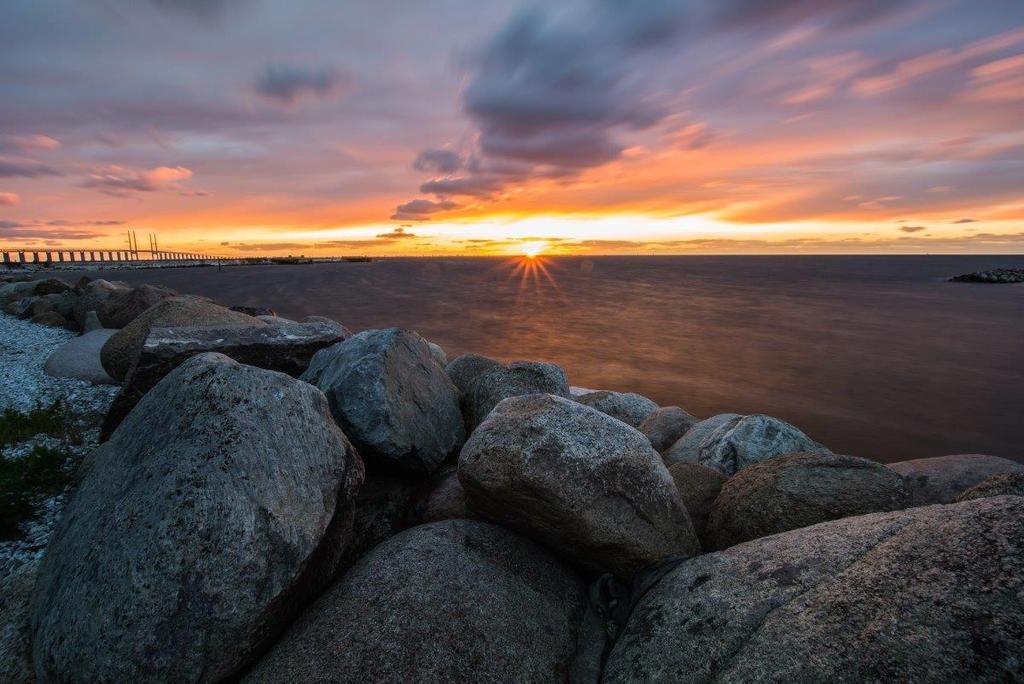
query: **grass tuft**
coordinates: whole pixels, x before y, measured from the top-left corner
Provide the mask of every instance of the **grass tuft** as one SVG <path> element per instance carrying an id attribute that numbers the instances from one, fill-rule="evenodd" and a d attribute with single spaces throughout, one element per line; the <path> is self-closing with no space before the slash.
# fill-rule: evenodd
<path id="1" fill-rule="evenodd" d="M 42 498 L 60 493 L 71 479 L 71 474 L 64 467 L 69 455 L 68 450 L 37 446 L 28 454 L 20 458 L 0 458 L 0 540 L 6 541 L 21 538 L 20 524 L 34 515 L 37 502 Z"/>
<path id="2" fill-rule="evenodd" d="M 30 412 L 22 413 L 9 408 L 0 415 L 0 448 L 27 440 L 39 434 L 46 434 L 73 445 L 81 444 L 83 438 L 75 416 L 64 401 L 58 399 L 48 407 L 39 406 Z"/>

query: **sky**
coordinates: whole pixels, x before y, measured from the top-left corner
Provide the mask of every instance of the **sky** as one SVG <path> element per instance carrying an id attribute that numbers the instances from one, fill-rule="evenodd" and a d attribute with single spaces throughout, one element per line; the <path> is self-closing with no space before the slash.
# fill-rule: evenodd
<path id="1" fill-rule="evenodd" d="M 1024 2 L 1017 0 L 571 0 L 552 2 L 441 0 L 4 0 L 0 37 L 0 248 L 124 248 L 127 230 L 158 234 L 162 248 L 225 255 L 613 253 L 1020 253 L 1024 247 Z"/>

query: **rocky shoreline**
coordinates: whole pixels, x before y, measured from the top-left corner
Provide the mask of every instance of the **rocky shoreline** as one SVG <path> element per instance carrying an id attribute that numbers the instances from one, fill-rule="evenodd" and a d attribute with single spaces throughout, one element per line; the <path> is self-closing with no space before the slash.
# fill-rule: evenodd
<path id="1" fill-rule="evenodd" d="M 298 322 L 161 288 L 85 279 L 73 284 L 53 279 L 0 283 L 1 407 L 19 415 L 43 400 L 67 399 L 87 435 L 64 468 L 75 471 L 72 486 L 40 503 L 40 515 L 22 527 L 36 550 L 9 554 L 0 583 L 8 600 L 0 612 L 0 681 L 545 681 L 882 680 L 1019 679 L 1024 677 L 1024 465 L 992 455 L 954 455 L 886 465 L 835 453 L 794 426 L 771 416 L 727 414 L 698 419 L 679 406 L 661 407 L 639 394 L 574 388 L 558 365 L 536 361 L 504 362 L 469 353 L 448 361 L 442 348 L 402 328 L 353 332 L 337 321 L 315 317 Z M 4 460 L 16 460 L 40 434 L 4 448 Z"/>

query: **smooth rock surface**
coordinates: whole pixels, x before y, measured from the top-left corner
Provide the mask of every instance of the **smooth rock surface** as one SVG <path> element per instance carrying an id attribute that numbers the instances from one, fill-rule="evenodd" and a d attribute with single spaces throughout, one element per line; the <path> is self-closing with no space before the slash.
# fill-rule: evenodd
<path id="1" fill-rule="evenodd" d="M 995 497 L 949 506 L 937 506 L 848 518 L 765 538 L 686 561 L 654 585 L 637 605 L 607 661 L 603 682 L 665 681 L 692 682 L 731 681 L 825 682 L 846 681 L 1008 681 L 1021 679 L 1024 647 L 1024 498 Z"/>
<path id="2" fill-rule="evenodd" d="M 33 657 L 36 674 L 42 681 L 221 681 L 244 667 L 327 581 L 336 568 L 351 532 L 352 502 L 363 475 L 359 457 L 331 419 L 327 402 L 319 390 L 285 375 L 241 365 L 219 354 L 202 354 L 181 365 L 148 394 L 106 444 L 93 451 L 83 467 L 83 478 L 52 538 L 40 569 L 32 606 Z"/>
<path id="3" fill-rule="evenodd" d="M 446 367 L 448 363 L 446 354 L 441 346 L 432 342 L 428 342 L 428 346 L 432 355 L 435 360 L 442 368 Z"/>
<path id="4" fill-rule="evenodd" d="M 459 520 L 420 526 L 396 535 L 369 553 L 307 611 L 244 680 L 252 683 L 328 681 L 375 682 L 566 682 L 576 646 L 576 634 L 586 598 L 584 582 L 537 545 L 497 525 Z"/>
<path id="5" fill-rule="evenodd" d="M 700 421 L 678 406 L 660 407 L 651 413 L 637 428 L 647 436 L 653 447 L 660 453 L 665 451 L 678 441 L 687 431 Z"/>
<path id="6" fill-rule="evenodd" d="M 760 414 L 741 416 L 733 414 L 722 414 L 696 424 L 664 454 L 665 462 L 670 465 L 678 462 L 695 462 L 714 467 L 729 475 L 755 463 L 785 454 L 801 452 L 814 453 L 829 453 L 826 448 L 811 439 L 796 427 L 776 418 Z"/>
<path id="7" fill-rule="evenodd" d="M 639 394 L 608 391 L 596 391 L 577 397 L 576 401 L 596 409 L 621 421 L 632 427 L 637 428 L 653 413 L 659 408 L 655 402 Z"/>
<path id="8" fill-rule="evenodd" d="M 54 351 L 47 361 L 44 369 L 47 374 L 54 377 L 74 378 L 96 384 L 117 384 L 104 370 L 100 361 L 100 353 L 103 346 L 117 331 L 110 329 L 99 329 L 71 339 Z"/>
<path id="9" fill-rule="evenodd" d="M 463 395 L 468 393 L 473 382 L 483 373 L 494 368 L 500 367 L 501 363 L 493 359 L 475 353 L 467 353 L 459 356 L 446 365 L 446 371 L 452 381 Z"/>
<path id="10" fill-rule="evenodd" d="M 543 393 L 569 398 L 568 382 L 564 372 L 559 366 L 550 363 L 529 361 L 516 361 L 504 366 L 497 366 L 483 372 L 473 382 L 464 400 L 467 428 L 471 432 L 484 420 L 495 406 L 506 398 L 538 393 Z"/>
<path id="11" fill-rule="evenodd" d="M 958 497 L 957 502 L 965 501 L 994 496 L 1024 496 L 1024 473 L 1005 473 L 988 477 L 980 483 L 966 490 Z"/>
<path id="12" fill-rule="evenodd" d="M 335 419 L 369 464 L 386 469 L 395 469 L 414 474 L 429 474 L 463 445 L 465 434 L 457 390 L 442 367 L 435 362 L 425 340 L 417 334 L 397 328 L 364 331 L 315 355 L 302 379 L 322 389 L 327 396 Z"/>
<path id="13" fill-rule="evenodd" d="M 673 481 L 660 458 L 642 434 L 614 418 L 569 399 L 546 394 L 536 394 L 505 399 L 471 435 L 460 455 L 458 473 L 472 511 L 544 543 L 570 562 L 600 572 L 610 572 L 627 579 L 647 565 L 669 555 L 693 555 L 701 551 L 689 517 Z"/>
<path id="14" fill-rule="evenodd" d="M 709 547 L 706 535 L 707 521 L 715 501 L 728 477 L 716 469 L 696 463 L 688 463 L 682 462 L 667 467 L 690 517 L 694 530 L 706 551 Z"/>
<path id="15" fill-rule="evenodd" d="M 129 289 L 113 291 L 97 308 L 98 315 L 105 328 L 124 328 L 145 311 L 154 305 L 169 297 L 176 296 L 176 292 L 168 288 L 146 284 Z"/>
<path id="16" fill-rule="evenodd" d="M 171 297 L 162 300 L 139 315 L 105 344 L 101 353 L 101 361 L 108 374 L 117 381 L 123 381 L 136 360 L 152 327 L 252 325 L 266 325 L 251 316 L 233 311 L 205 300 L 189 297 Z"/>
<path id="17" fill-rule="evenodd" d="M 888 467 L 905 477 L 911 494 L 912 505 L 926 505 L 940 503 L 951 503 L 963 492 L 993 475 L 1007 473 L 1024 473 L 1024 464 L 996 456 L 976 454 L 961 454 L 911 460 L 888 464 Z"/>
<path id="18" fill-rule="evenodd" d="M 831 520 L 870 513 L 904 509 L 909 505 L 910 498 L 903 478 L 882 464 L 866 459 L 842 455 L 797 453 L 776 457 L 744 468 L 725 483 L 712 508 L 707 527 L 708 550 L 726 548 L 742 542 Z"/>

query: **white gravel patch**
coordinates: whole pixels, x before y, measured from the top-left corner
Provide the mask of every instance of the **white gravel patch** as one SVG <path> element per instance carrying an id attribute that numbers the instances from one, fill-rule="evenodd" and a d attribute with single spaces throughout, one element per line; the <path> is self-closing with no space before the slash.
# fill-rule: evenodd
<path id="1" fill-rule="evenodd" d="M 10 408 L 21 412 L 30 411 L 38 406 L 47 407 L 60 398 L 79 416 L 84 439 L 81 445 L 69 446 L 71 457 L 66 467 L 73 469 L 98 442 L 100 423 L 119 387 L 104 385 L 92 385 L 81 380 L 51 377 L 42 370 L 51 353 L 75 334 L 66 330 L 38 325 L 0 313 L 0 412 Z M 24 538 L 16 541 L 0 542 L 0 578 L 5 577 L 25 563 L 38 563 L 70 492 L 66 491 L 39 502 L 37 517 L 23 525 Z M 32 439 L 0 450 L 0 457 L 19 458 L 29 453 L 36 446 L 58 447 L 62 442 L 48 435 L 38 435 Z"/>

